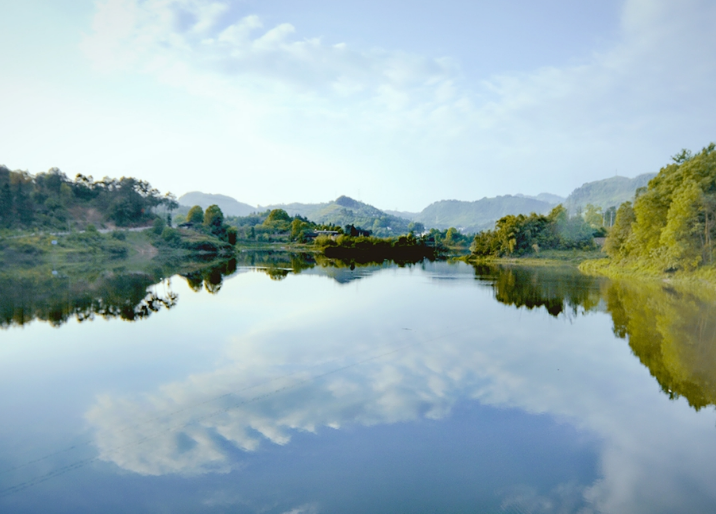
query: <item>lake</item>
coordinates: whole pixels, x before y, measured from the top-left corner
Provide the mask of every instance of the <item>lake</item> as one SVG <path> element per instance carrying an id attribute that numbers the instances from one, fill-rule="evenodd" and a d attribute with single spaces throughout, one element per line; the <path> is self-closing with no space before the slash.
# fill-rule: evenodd
<path id="1" fill-rule="evenodd" d="M 482 266 L 443 262 L 349 266 L 288 254 L 243 254 L 240 259 L 183 273 L 94 272 L 86 276 L 63 274 L 0 278 L 0 513 L 47 513 L 397 513 L 627 513 L 716 512 L 716 300 L 710 291 L 680 289 L 665 283 L 631 283 L 588 277 L 570 268 Z"/>

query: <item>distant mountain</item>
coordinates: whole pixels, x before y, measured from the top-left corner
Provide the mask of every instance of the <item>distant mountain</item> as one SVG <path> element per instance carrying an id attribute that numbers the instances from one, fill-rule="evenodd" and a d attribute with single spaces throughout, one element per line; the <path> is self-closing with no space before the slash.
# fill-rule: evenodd
<path id="1" fill-rule="evenodd" d="M 624 202 L 633 200 L 636 190 L 640 187 L 646 186 L 650 180 L 656 176 L 656 174 L 651 173 L 640 175 L 634 178 L 619 177 L 619 176 L 597 181 L 585 183 L 570 194 L 564 204 L 571 212 L 590 204 L 606 209 L 612 206 L 617 206 Z"/>
<path id="2" fill-rule="evenodd" d="M 259 206 L 259 210 L 262 211 L 277 209 L 283 209 L 291 216 L 299 215 L 309 219 L 309 220 L 316 221 L 316 217 L 320 215 L 321 211 L 330 205 L 331 202 L 311 204 L 309 204 L 294 202 L 295 203 L 283 204 L 274 204 L 266 206 Z"/>
<path id="3" fill-rule="evenodd" d="M 553 194 L 549 193 L 541 193 L 535 196 L 519 194 L 515 195 L 515 196 L 523 198 L 533 199 L 549 203 L 555 206 L 564 202 L 565 198 L 558 195 Z"/>
<path id="4" fill-rule="evenodd" d="M 226 216 L 245 216 L 254 212 L 257 212 L 257 208 L 247 204 L 238 201 L 231 197 L 219 194 L 210 194 L 194 191 L 185 194 L 178 198 L 179 204 L 188 207 L 198 205 L 204 209 L 211 205 L 218 205 Z"/>
<path id="5" fill-rule="evenodd" d="M 390 215 L 406 219 L 411 221 L 416 220 L 420 213 L 392 210 L 387 210 L 387 209 L 383 211 Z"/>
<path id="6" fill-rule="evenodd" d="M 511 214 L 547 213 L 555 206 L 551 203 L 522 196 L 505 195 L 492 198 L 485 198 L 473 202 L 453 200 L 444 200 L 432 203 L 416 216 L 415 220 L 421 222 L 428 228 L 434 228 L 443 229 L 451 227 L 455 227 L 467 232 L 474 232 L 493 227 L 495 221 L 504 216 Z"/>
<path id="7" fill-rule="evenodd" d="M 261 208 L 272 209 L 280 208 L 285 210 L 292 216 L 299 215 L 303 216 L 314 222 L 343 226 L 350 224 L 368 230 L 372 230 L 375 235 L 382 236 L 407 233 L 410 220 L 389 214 L 368 204 L 358 201 L 346 196 L 341 196 L 332 202 L 315 204 L 305 204 L 297 203 L 272 205 Z"/>

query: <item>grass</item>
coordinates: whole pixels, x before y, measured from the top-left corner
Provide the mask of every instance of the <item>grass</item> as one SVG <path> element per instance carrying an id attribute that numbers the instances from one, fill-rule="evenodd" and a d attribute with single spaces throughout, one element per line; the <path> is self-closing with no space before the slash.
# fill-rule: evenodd
<path id="1" fill-rule="evenodd" d="M 608 258 L 603 258 L 598 260 L 586 261 L 579 265 L 579 270 L 587 274 L 604 276 L 614 279 L 631 279 L 666 282 L 687 285 L 707 285 L 711 287 L 716 287 L 716 265 L 703 266 L 695 270 L 690 271 L 680 270 L 672 272 L 664 272 L 646 263 L 635 262 L 619 264 Z"/>
<path id="2" fill-rule="evenodd" d="M 537 253 L 533 253 L 518 257 L 476 257 L 472 255 L 467 256 L 461 259 L 468 263 L 487 263 L 516 264 L 530 266 L 578 266 L 582 263 L 602 259 L 605 255 L 599 250 L 578 250 L 544 250 Z"/>

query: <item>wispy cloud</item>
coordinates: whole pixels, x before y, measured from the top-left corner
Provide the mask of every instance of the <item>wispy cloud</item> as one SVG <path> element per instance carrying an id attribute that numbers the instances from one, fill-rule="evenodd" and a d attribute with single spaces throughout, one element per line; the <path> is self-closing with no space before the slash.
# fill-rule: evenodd
<path id="1" fill-rule="evenodd" d="M 225 1 L 203 2 L 197 0 L 109 0 L 98 5 L 93 30 L 82 43 L 85 52 L 99 68 L 138 71 L 156 76 L 159 80 L 240 110 L 245 131 L 315 161 L 315 179 L 330 178 L 334 186 L 345 187 L 357 172 L 367 181 L 382 180 L 388 192 L 399 190 L 420 199 L 439 195 L 475 199 L 485 194 L 514 192 L 515 178 L 528 193 L 547 187 L 563 194 L 582 182 L 610 176 L 616 166 L 623 175 L 656 170 L 676 148 L 701 145 L 714 138 L 716 102 L 710 88 L 716 78 L 716 36 L 711 28 L 716 21 L 716 5 L 704 0 L 689 0 L 677 5 L 667 1 L 627 0 L 622 7 L 620 36 L 604 51 L 583 57 L 574 65 L 471 78 L 454 57 L 437 58 L 379 48 L 363 49 L 300 34 L 300 28 L 286 22 L 267 27 L 258 15 L 237 15 Z"/>

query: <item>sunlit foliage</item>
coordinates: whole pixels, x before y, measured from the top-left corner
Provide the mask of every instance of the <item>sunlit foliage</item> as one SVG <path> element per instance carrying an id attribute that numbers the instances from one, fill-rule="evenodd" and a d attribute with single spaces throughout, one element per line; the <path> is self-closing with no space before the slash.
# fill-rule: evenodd
<path id="1" fill-rule="evenodd" d="M 662 168 L 658 175 L 650 181 L 647 188 L 639 193 L 633 205 L 626 203 L 618 209 L 615 223 L 608 236 L 605 249 L 616 265 L 660 271 L 690 270 L 713 263 L 714 239 L 716 230 L 716 145 L 712 143 L 697 154 L 684 150 L 673 157 L 674 163 Z"/>

